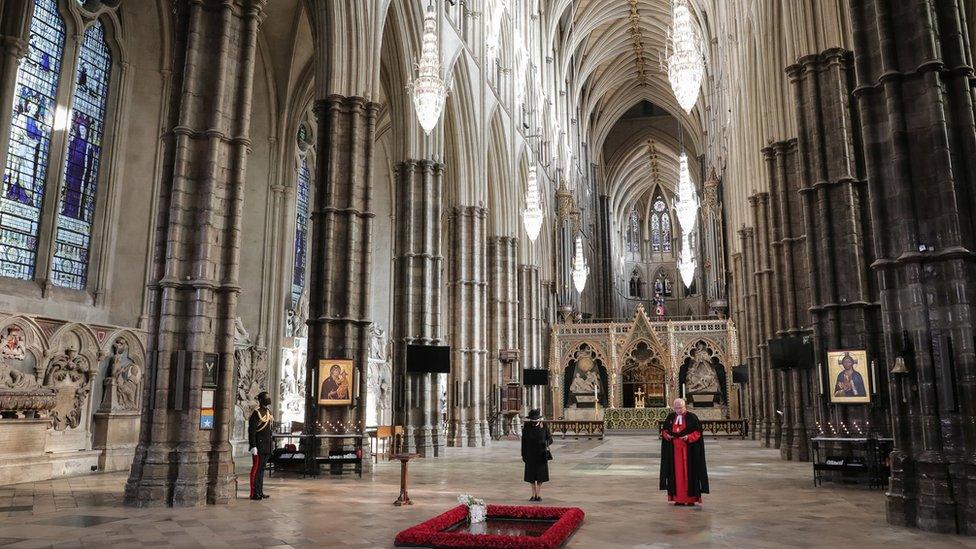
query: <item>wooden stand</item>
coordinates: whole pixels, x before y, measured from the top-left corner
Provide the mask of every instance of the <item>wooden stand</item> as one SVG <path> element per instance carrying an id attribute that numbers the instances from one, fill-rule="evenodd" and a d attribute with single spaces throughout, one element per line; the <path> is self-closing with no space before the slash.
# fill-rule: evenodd
<path id="1" fill-rule="evenodd" d="M 407 484 L 408 462 L 419 455 L 417 454 L 397 454 L 392 456 L 392 458 L 401 461 L 401 467 L 400 492 L 398 499 L 393 503 L 396 506 L 412 505 L 412 502 L 409 497 L 407 491 Z"/>

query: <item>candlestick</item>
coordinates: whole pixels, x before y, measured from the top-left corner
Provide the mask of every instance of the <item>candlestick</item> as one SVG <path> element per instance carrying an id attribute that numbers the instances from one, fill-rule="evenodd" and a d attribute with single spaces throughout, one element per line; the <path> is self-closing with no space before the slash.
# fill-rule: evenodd
<path id="1" fill-rule="evenodd" d="M 822 396 L 824 394 L 823 381 L 822 371 L 823 367 L 822 363 L 818 363 L 817 377 L 818 377 L 819 392 Z"/>

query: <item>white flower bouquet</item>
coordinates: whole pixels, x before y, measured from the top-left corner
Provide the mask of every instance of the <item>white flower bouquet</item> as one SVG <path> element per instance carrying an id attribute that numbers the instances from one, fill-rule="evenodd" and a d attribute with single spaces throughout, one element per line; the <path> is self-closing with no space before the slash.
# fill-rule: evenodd
<path id="1" fill-rule="evenodd" d="M 469 511 L 469 522 L 472 524 L 481 523 L 486 521 L 487 513 L 487 507 L 484 500 L 476 498 L 468 494 L 462 494 L 458 496 L 458 502 L 468 507 Z"/>

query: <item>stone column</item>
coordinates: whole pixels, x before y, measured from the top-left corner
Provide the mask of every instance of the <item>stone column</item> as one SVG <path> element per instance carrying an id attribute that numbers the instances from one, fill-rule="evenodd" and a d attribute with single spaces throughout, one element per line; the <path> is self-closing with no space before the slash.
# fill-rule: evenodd
<path id="1" fill-rule="evenodd" d="M 772 362 L 769 353 L 768 342 L 775 332 L 773 312 L 775 308 L 773 297 L 776 291 L 773 285 L 772 272 L 770 266 L 770 239 L 768 217 L 768 193 L 758 193 L 748 198 L 752 207 L 755 226 L 754 239 L 756 288 L 758 292 L 757 306 L 758 314 L 757 322 L 759 354 L 766 387 L 763 398 L 766 405 L 766 418 L 772 430 L 767 436 L 773 447 L 780 448 L 782 441 L 782 430 L 783 422 L 780 385 L 781 371 L 772 369 Z"/>
<path id="2" fill-rule="evenodd" d="M 743 283 L 742 252 L 738 252 L 730 255 L 731 277 L 731 284 L 728 289 L 730 301 L 729 306 L 729 316 L 737 330 L 739 361 L 735 366 L 746 365 L 748 371 L 748 342 L 746 313 L 744 309 L 745 293 Z M 742 418 L 750 421 L 749 435 L 754 441 L 756 438 L 755 427 L 751 423 L 757 416 L 755 409 L 755 399 L 753 393 L 755 382 L 750 371 L 748 380 L 745 386 L 741 388 L 740 397 Z"/>
<path id="3" fill-rule="evenodd" d="M 411 160 L 397 164 L 396 219 L 394 307 L 393 316 L 394 359 L 397 390 L 396 423 L 404 426 L 405 451 L 426 456 L 439 455 L 438 449 L 444 446 L 444 430 L 440 414 L 437 374 L 406 374 L 406 345 L 440 345 L 441 277 L 443 258 L 441 254 L 443 164 L 427 160 Z"/>
<path id="4" fill-rule="evenodd" d="M 611 252 L 614 248 L 612 243 L 613 237 L 611 225 L 610 201 L 608 195 L 599 195 L 599 205 L 600 211 L 599 216 L 600 242 L 604 252 L 600 254 L 600 267 L 602 274 L 602 280 L 599 313 L 600 318 L 614 318 L 615 293 L 614 288 L 616 278 L 614 274 L 614 270 L 617 263 Z M 653 288 L 653 280 L 649 280 L 649 287 Z"/>
<path id="5" fill-rule="evenodd" d="M 490 348 L 488 370 L 491 375 L 487 390 L 490 403 L 497 402 L 500 388 L 505 387 L 510 380 L 502 375 L 502 364 L 499 360 L 499 351 L 519 349 L 521 357 L 528 350 L 519 345 L 519 320 L 518 269 L 518 240 L 513 237 L 498 236 L 491 239 L 488 246 L 490 288 L 489 293 L 490 308 L 489 315 L 489 336 Z M 497 410 L 495 417 L 490 417 L 496 437 L 510 432 L 510 425 L 502 426 L 503 415 Z M 520 372 L 521 360 L 511 366 L 516 369 L 515 378 L 525 383 Z"/>
<path id="6" fill-rule="evenodd" d="M 519 347 L 522 352 L 520 359 L 520 367 L 524 369 L 547 369 L 548 365 L 544 359 L 542 331 L 543 324 L 541 294 L 544 289 L 539 280 L 539 267 L 523 264 L 518 267 L 518 313 L 519 323 L 518 327 Z M 524 388 L 524 406 L 523 413 L 535 408 L 544 409 L 546 387 L 533 386 Z"/>
<path id="7" fill-rule="evenodd" d="M 906 1 L 850 0 L 857 83 L 854 90 L 863 143 L 867 191 L 876 257 L 872 265 L 879 289 L 886 356 L 890 357 L 879 370 L 889 369 L 897 356 L 903 359 L 908 373 L 896 374 L 891 386 L 902 398 L 892 398 L 895 441 L 887 508 L 889 522 L 937 532 L 976 534 L 976 364 L 974 320 L 976 299 L 976 225 L 976 130 L 974 100 L 976 89 L 966 16 L 973 17 L 959 0 Z"/>
<path id="8" fill-rule="evenodd" d="M 801 184 L 799 174 L 796 139 L 774 142 L 763 150 L 769 169 L 770 199 L 773 213 L 770 217 L 774 235 L 772 244 L 776 258 L 773 271 L 777 281 L 779 299 L 777 337 L 789 337 L 810 334 L 810 278 L 806 248 L 805 218 L 799 191 Z M 815 371 L 791 369 L 784 373 L 784 412 L 790 423 L 783 425 L 788 431 L 789 448 L 781 447 L 781 454 L 786 459 L 807 460 L 809 455 L 807 431 L 812 425 L 814 410 L 820 403 Z"/>
<path id="9" fill-rule="evenodd" d="M 486 397 L 485 376 L 488 356 L 486 326 L 487 312 L 486 225 L 487 210 L 483 207 L 469 206 L 455 207 L 452 218 L 452 302 L 453 377 L 450 391 L 454 391 L 452 433 L 449 442 L 455 446 L 484 446 L 490 442 L 490 435 L 486 441 L 485 435 L 488 431 L 486 418 L 488 405 Z"/>
<path id="10" fill-rule="evenodd" d="M 749 365 L 753 399 L 758 415 L 754 417 L 753 430 L 768 448 L 771 429 L 769 414 L 771 406 L 766 397 L 768 384 L 759 351 L 760 332 L 759 327 L 759 309 L 754 242 L 754 231 L 752 227 L 743 227 L 739 232 L 742 256 L 745 316 L 747 320 L 745 327 L 746 336 L 743 340 L 744 357 Z"/>
<path id="11" fill-rule="evenodd" d="M 235 496 L 236 482 L 230 442 L 234 404 L 234 336 L 239 287 L 241 217 L 249 141 L 252 81 L 259 23 L 264 6 L 264 0 L 214 1 L 176 2 L 175 42 L 183 68 L 174 88 L 175 115 L 165 139 L 169 162 L 162 181 L 151 290 L 150 350 L 155 359 L 148 368 L 140 437 L 125 493 L 125 503 L 139 506 L 162 505 L 192 506 L 207 503 L 226 503 Z M 213 430 L 199 428 L 205 355 L 217 355 L 218 374 Z"/>
<path id="12" fill-rule="evenodd" d="M 306 425 L 314 429 L 317 423 L 330 423 L 344 430 L 358 430 L 364 424 L 370 319 L 369 315 L 372 224 L 372 162 L 378 105 L 363 98 L 333 95 L 316 100 L 314 107 L 318 125 L 316 176 L 309 248 L 308 279 L 309 298 Z M 317 392 L 322 381 L 318 372 L 319 360 L 334 358 L 353 359 L 359 386 L 351 389 L 357 397 L 351 407 L 334 406 L 318 408 Z"/>
<path id="13" fill-rule="evenodd" d="M 886 361 L 881 338 L 877 285 L 868 270 L 876 257 L 870 237 L 872 231 L 860 149 L 860 131 L 855 126 L 857 115 L 849 95 L 855 84 L 851 53 L 841 49 L 830 49 L 818 55 L 805 56 L 787 69 L 797 107 L 799 164 L 801 185 L 800 193 L 804 204 L 811 237 L 808 241 L 811 311 L 813 315 L 814 346 L 821 361 L 831 349 L 866 349 L 869 361 L 884 365 Z M 879 368 L 871 390 L 878 395 L 872 406 L 831 406 L 831 419 L 836 422 L 870 422 L 884 431 L 887 417 L 886 368 Z"/>
<path id="14" fill-rule="evenodd" d="M 778 202 L 770 193 L 762 193 L 758 195 L 762 206 L 766 237 L 769 285 L 767 289 L 772 293 L 770 300 L 772 305 L 767 318 L 767 330 L 765 334 L 767 345 L 775 338 L 783 336 L 785 323 L 784 318 L 785 307 L 783 305 L 787 298 L 782 295 L 782 271 L 781 228 L 778 222 L 779 217 Z M 779 386 L 775 399 L 777 408 L 776 421 L 780 426 L 777 446 L 780 450 L 781 459 L 792 459 L 793 424 L 795 412 L 792 408 L 792 386 L 790 372 L 777 369 L 771 372 Z M 767 165 L 766 173 L 771 193 L 777 168 L 768 147 L 762 149 L 762 154 Z"/>

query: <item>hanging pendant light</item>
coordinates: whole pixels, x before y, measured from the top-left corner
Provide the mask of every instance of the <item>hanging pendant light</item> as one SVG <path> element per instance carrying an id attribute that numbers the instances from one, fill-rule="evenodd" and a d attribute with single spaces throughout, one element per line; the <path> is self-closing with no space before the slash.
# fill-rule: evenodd
<path id="1" fill-rule="evenodd" d="M 526 207 L 523 213 L 523 221 L 527 236 L 531 242 L 535 242 L 540 232 L 544 218 L 544 213 L 541 206 L 541 202 L 535 166 L 529 166 L 526 196 Z"/>
<path id="2" fill-rule="evenodd" d="M 694 281 L 694 277 L 696 269 L 696 261 L 690 245 L 690 238 L 688 234 L 682 236 L 682 246 L 678 258 L 678 269 L 682 279 L 686 287 L 690 288 Z"/>
<path id="3" fill-rule="evenodd" d="M 679 179 L 678 190 L 674 205 L 676 213 L 681 229 L 684 234 L 690 234 L 693 230 L 696 222 L 699 203 L 695 186 L 690 176 L 687 156 L 683 151 L 679 156 Z"/>
<path id="4" fill-rule="evenodd" d="M 589 271 L 583 252 L 582 237 L 577 235 L 575 243 L 575 256 L 573 262 L 573 267 L 572 274 L 574 285 L 578 292 L 581 294 L 585 287 Z"/>
<path id="5" fill-rule="evenodd" d="M 428 136 L 437 124 L 444 106 L 448 88 L 440 74 L 441 70 L 439 54 L 439 42 L 437 34 L 437 27 L 436 14 L 433 4 L 429 4 L 425 14 L 421 57 L 416 69 L 416 77 L 408 83 L 408 90 L 412 97 L 419 122 Z"/>
<path id="6" fill-rule="evenodd" d="M 701 41 L 692 19 L 692 15 L 686 0 L 674 0 L 672 4 L 672 27 L 669 33 L 669 46 L 670 52 L 667 56 L 667 69 L 669 82 L 679 105 L 689 114 L 694 107 L 698 98 L 704 73 L 704 59 Z"/>

